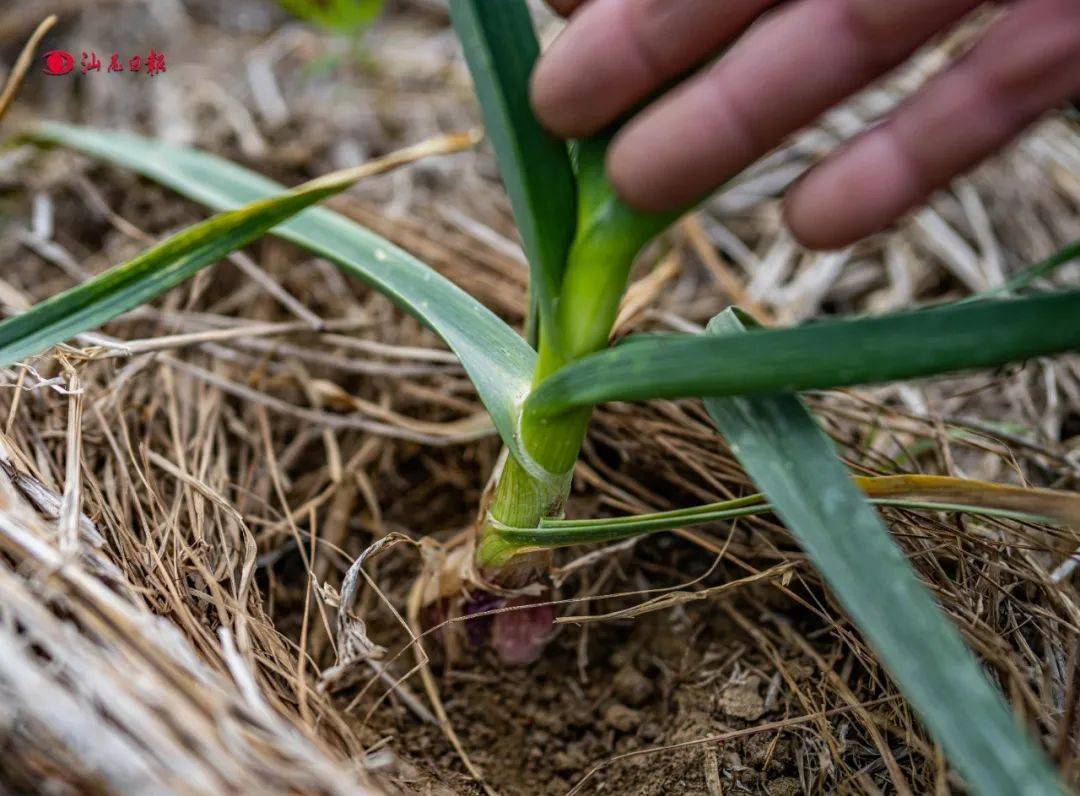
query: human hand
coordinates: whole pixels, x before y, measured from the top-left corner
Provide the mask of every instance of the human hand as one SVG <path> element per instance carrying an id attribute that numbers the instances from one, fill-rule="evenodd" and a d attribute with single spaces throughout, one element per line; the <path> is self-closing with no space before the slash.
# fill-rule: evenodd
<path id="1" fill-rule="evenodd" d="M 672 210 L 707 194 L 833 106 L 910 57 L 917 48 L 983 4 L 980 0 L 562 0 L 548 0 L 559 13 L 571 15 L 569 25 L 539 63 L 533 81 L 533 102 L 541 122 L 563 137 L 582 137 L 602 129 L 678 78 L 706 63 L 734 41 L 731 49 L 638 112 L 618 134 L 608 154 L 608 174 L 619 193 L 632 207 L 651 211 Z M 1006 143 L 1046 111 L 1080 94 L 1080 0 L 1015 0 L 970 51 L 877 126 L 846 145 L 814 169 L 787 194 L 787 223 L 800 242 L 815 248 L 838 248 L 883 228 Z"/>

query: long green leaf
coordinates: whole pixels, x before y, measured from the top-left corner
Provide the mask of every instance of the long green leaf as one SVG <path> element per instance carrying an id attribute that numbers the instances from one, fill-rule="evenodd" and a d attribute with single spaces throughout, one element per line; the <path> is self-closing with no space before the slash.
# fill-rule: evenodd
<path id="1" fill-rule="evenodd" d="M 970 479 L 909 474 L 888 476 L 855 476 L 852 481 L 872 505 L 966 513 L 974 515 L 1005 518 L 1080 529 L 1080 495 L 1071 492 L 1005 485 Z M 597 519 L 580 519 L 544 518 L 538 528 L 499 527 L 499 532 L 507 541 L 525 546 L 553 547 L 630 538 L 642 534 L 688 527 L 754 514 L 772 513 L 774 509 L 763 494 L 757 493 L 735 499 L 662 512 Z"/>
<path id="2" fill-rule="evenodd" d="M 0 368 L 41 352 L 82 332 L 93 329 L 163 293 L 238 248 L 250 243 L 269 229 L 327 194 L 321 193 L 287 194 L 278 200 L 265 200 L 235 211 L 218 215 L 172 236 L 134 259 L 36 305 L 26 312 L 0 322 Z"/>
<path id="3" fill-rule="evenodd" d="M 875 477 L 857 477 L 852 480 L 871 504 L 916 510 L 952 512 L 1080 528 L 1080 495 L 1068 492 L 1007 486 L 966 479 L 932 476 L 903 475 Z M 494 523 L 496 531 L 507 543 L 524 548 L 551 548 L 620 540 L 658 532 L 692 527 L 747 516 L 774 513 L 775 508 L 763 494 L 757 493 L 740 498 L 663 512 L 596 519 L 577 519 L 543 518 L 538 528 L 516 528 Z"/>
<path id="4" fill-rule="evenodd" d="M 38 353 L 81 332 L 94 328 L 155 297 L 310 206 L 351 186 L 359 179 L 388 170 L 423 155 L 444 153 L 467 146 L 468 139 L 448 137 L 365 165 L 326 176 L 275 196 L 259 200 L 192 226 L 168 238 L 132 260 L 38 304 L 24 313 L 0 322 L 0 366 L 8 365 L 24 357 Z"/>
<path id="5" fill-rule="evenodd" d="M 516 452 L 515 421 L 516 409 L 527 392 L 535 365 L 535 353 L 513 329 L 457 286 L 403 250 L 338 213 L 322 208 L 310 208 L 271 232 L 339 265 L 345 272 L 372 286 L 440 335 L 460 359 L 504 441 Z M 213 209 L 230 209 L 282 192 L 282 185 L 216 156 L 127 134 L 48 123 L 35 130 L 33 140 L 64 145 L 133 170 Z"/>
<path id="6" fill-rule="evenodd" d="M 527 402 L 526 410 L 542 417 L 607 401 L 792 392 L 921 377 L 962 370 L 995 366 L 1032 357 L 1080 349 L 1080 290 L 1024 298 L 964 304 L 874 318 L 829 321 L 788 329 L 752 331 L 735 337 L 676 335 L 648 339 L 603 351 L 571 364 L 545 381 Z"/>
<path id="7" fill-rule="evenodd" d="M 1057 269 L 1074 261 L 1080 260 L 1080 238 L 1070 243 L 1041 262 L 1021 272 L 1000 285 L 968 298 L 959 303 L 966 303 L 972 301 L 986 299 L 1020 290 L 1035 280 L 1047 275 Z"/>
<path id="8" fill-rule="evenodd" d="M 779 516 L 795 536 L 947 755 L 978 794 L 1049 794 L 1062 792 L 1047 762 L 1030 741 L 930 593 L 917 576 L 836 455 L 832 444 L 798 397 L 790 394 L 758 397 L 711 398 L 705 401 L 709 414 L 752 479 L 772 501 Z M 708 332 L 714 336 L 754 338 L 730 311 L 712 321 Z"/>
<path id="9" fill-rule="evenodd" d="M 776 508 L 773 504 L 756 500 L 744 505 L 736 505 L 742 502 L 734 500 L 726 503 L 707 504 L 689 509 L 605 519 L 561 520 L 544 519 L 537 528 L 512 527 L 493 521 L 492 526 L 499 537 L 522 552 L 540 549 L 550 549 L 625 540 L 660 532 L 688 528 L 745 517 L 776 513 Z M 882 498 L 867 500 L 871 505 L 906 509 L 965 514 L 1040 523 L 1045 523 L 1051 518 L 1011 510 L 975 507 L 969 505 Z"/>
<path id="10" fill-rule="evenodd" d="M 530 291 L 534 290 L 543 326 L 550 323 L 575 225 L 575 191 L 573 174 L 566 145 L 545 131 L 534 116 L 529 99 L 529 80 L 540 49 L 526 3 L 501 0 L 450 0 L 451 17 L 471 71 L 489 135 L 495 149 L 500 170 L 531 267 Z"/>

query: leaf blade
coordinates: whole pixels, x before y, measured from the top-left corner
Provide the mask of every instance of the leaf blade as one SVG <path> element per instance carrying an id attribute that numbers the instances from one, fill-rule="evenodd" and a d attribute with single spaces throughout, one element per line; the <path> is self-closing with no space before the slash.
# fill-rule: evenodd
<path id="1" fill-rule="evenodd" d="M 543 129 L 533 113 L 529 95 L 529 82 L 540 48 L 526 3 L 488 0 L 450 0 L 451 19 L 463 47 L 483 113 L 486 130 L 496 152 L 500 172 L 509 197 L 531 269 L 530 289 L 536 296 L 541 323 L 551 335 L 550 324 L 575 226 L 576 189 L 567 146 Z"/>
<path id="2" fill-rule="evenodd" d="M 998 286 L 962 300 L 962 303 L 988 299 L 1001 295 L 1021 290 L 1036 280 L 1045 276 L 1063 266 L 1080 259 L 1080 239 L 1071 242 L 1039 263 L 1021 272 Z"/>
<path id="3" fill-rule="evenodd" d="M 852 480 L 872 505 L 968 514 L 1080 528 L 1080 496 L 1069 492 L 1008 486 L 968 479 L 935 476 L 901 475 L 900 476 L 856 477 Z M 596 519 L 576 519 L 544 518 L 537 529 L 496 526 L 496 530 L 508 543 L 531 547 L 552 548 L 621 540 L 654 533 L 692 527 L 745 516 L 772 513 L 776 510 L 761 493 L 734 499 L 667 511 Z"/>
<path id="4" fill-rule="evenodd" d="M 1080 290 L 1007 300 L 968 303 L 879 317 L 829 321 L 787 329 L 752 330 L 737 337 L 672 335 L 608 349 L 571 364 L 541 384 L 527 404 L 527 411 L 545 416 L 606 401 L 791 392 L 883 382 L 999 365 L 1022 359 L 1080 349 Z"/>
<path id="5" fill-rule="evenodd" d="M 988 794 L 1062 792 L 1048 764 L 1012 716 L 998 692 L 989 683 L 955 627 L 946 618 L 880 520 L 853 483 L 829 440 L 797 395 L 769 395 L 758 397 L 709 398 L 705 402 L 708 412 L 749 475 L 775 504 L 777 513 L 793 533 L 939 743 L 976 792 Z M 741 334 L 742 325 L 731 312 L 710 322 L 708 334 Z"/>
<path id="6" fill-rule="evenodd" d="M 516 407 L 527 392 L 535 364 L 535 353 L 516 332 L 471 296 L 403 250 L 338 213 L 324 208 L 310 208 L 271 232 L 337 264 L 343 270 L 390 297 L 398 305 L 438 333 L 462 362 L 504 441 L 516 451 Z M 51 123 L 40 126 L 31 136 L 35 141 L 59 144 L 131 169 L 217 211 L 228 210 L 284 191 L 278 183 L 214 155 L 168 145 L 125 133 L 108 132 Z"/>
<path id="7" fill-rule="evenodd" d="M 118 315 L 159 295 L 306 208 L 349 187 L 358 180 L 393 168 L 416 157 L 462 147 L 461 139 L 445 137 L 355 168 L 330 174 L 268 198 L 258 200 L 193 225 L 167 238 L 129 261 L 39 303 L 25 312 L 0 322 L 0 365 L 6 366 L 23 357 L 38 353 L 81 332 L 99 326 Z"/>

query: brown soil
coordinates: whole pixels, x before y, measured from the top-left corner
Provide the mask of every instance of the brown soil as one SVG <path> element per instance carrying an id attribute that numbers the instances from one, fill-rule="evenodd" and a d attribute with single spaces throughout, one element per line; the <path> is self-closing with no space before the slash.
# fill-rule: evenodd
<path id="1" fill-rule="evenodd" d="M 597 765 L 628 752 L 643 755 L 601 767 L 583 783 L 584 793 L 707 794 L 711 774 L 726 786 L 770 793 L 804 792 L 791 743 L 779 732 L 764 732 L 722 744 L 704 744 L 702 739 L 786 717 L 799 710 L 783 693 L 773 667 L 753 648 L 753 642 L 723 612 L 707 605 L 669 616 L 597 626 L 587 635 L 571 625 L 536 664 L 525 670 L 503 670 L 490 655 L 437 669 L 446 705 L 470 755 L 499 793 L 564 794 Z M 395 722 L 385 729 L 398 735 L 416 771 L 414 783 L 440 783 L 464 792 L 476 790 L 439 729 L 421 724 L 399 706 Z M 799 683 L 807 683 L 813 666 L 796 656 L 783 662 Z M 863 749 L 864 762 L 871 765 L 876 758 L 872 749 Z M 664 748 L 687 743 L 694 745 L 683 749 Z M 861 756 L 853 752 L 849 765 Z"/>

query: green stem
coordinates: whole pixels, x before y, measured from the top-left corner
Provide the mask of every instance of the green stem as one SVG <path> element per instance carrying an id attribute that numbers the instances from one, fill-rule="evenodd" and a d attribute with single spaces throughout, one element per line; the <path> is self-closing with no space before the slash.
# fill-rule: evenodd
<path id="1" fill-rule="evenodd" d="M 499 524 L 515 527 L 537 527 L 543 518 L 560 515 L 571 485 L 571 473 L 586 433 L 592 410 L 587 408 L 532 422 L 523 419 L 520 429 L 522 446 L 531 460 L 527 465 L 511 457 L 507 460 L 489 511 L 490 518 Z M 598 244 L 595 235 L 576 240 L 569 256 L 564 284 L 575 286 L 558 304 L 556 323 L 557 333 L 563 345 L 558 347 L 541 331 L 538 361 L 533 383 L 534 387 L 566 364 L 606 345 L 628 277 L 630 264 L 625 255 Z M 489 523 L 484 527 L 477 556 L 480 566 L 501 567 L 516 553 L 516 546 L 506 544 Z"/>
<path id="2" fill-rule="evenodd" d="M 532 390 L 568 364 L 607 346 L 635 257 L 647 243 L 675 219 L 677 215 L 647 216 L 632 211 L 619 201 L 603 170 L 608 140 L 596 139 L 576 144 L 578 222 L 558 293 L 553 303 L 553 322 L 540 324 L 538 358 Z M 569 493 L 572 471 L 587 430 L 593 409 L 587 407 L 553 416 L 522 416 L 519 429 L 521 445 L 529 461 L 508 460 L 499 481 L 477 554 L 478 564 L 487 567 L 502 567 L 518 550 L 493 531 L 496 526 L 537 527 L 544 518 L 560 515 Z"/>

